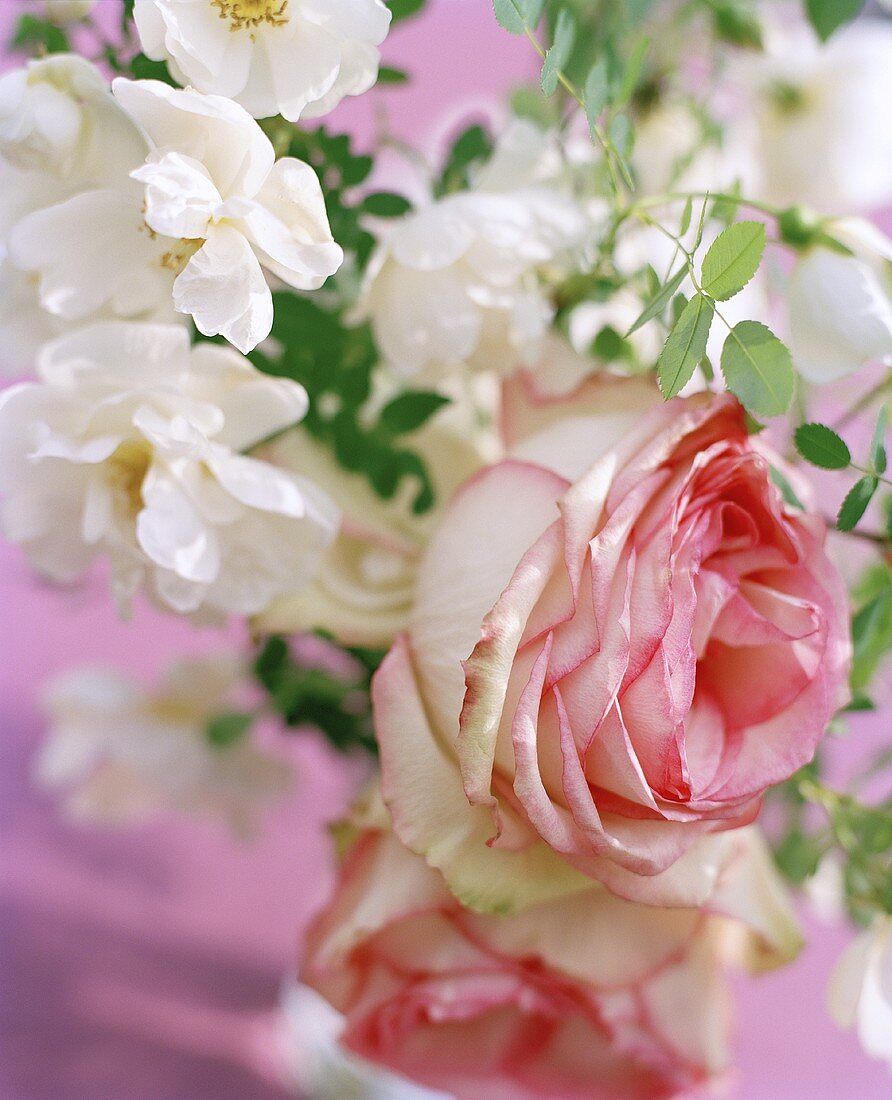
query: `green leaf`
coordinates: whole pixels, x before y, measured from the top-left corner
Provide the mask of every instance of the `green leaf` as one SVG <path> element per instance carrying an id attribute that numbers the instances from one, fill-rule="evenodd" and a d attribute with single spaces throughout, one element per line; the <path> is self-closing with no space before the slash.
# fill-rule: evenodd
<path id="1" fill-rule="evenodd" d="M 64 30 L 48 21 L 42 20 L 33 15 L 25 13 L 19 18 L 11 44 L 13 48 L 51 53 L 65 52 L 70 49 L 69 40 Z"/>
<path id="2" fill-rule="evenodd" d="M 815 873 L 824 849 L 817 839 L 804 833 L 799 828 L 793 828 L 774 850 L 775 859 L 782 874 L 793 883 L 800 884 Z"/>
<path id="3" fill-rule="evenodd" d="M 557 88 L 560 73 L 565 67 L 572 52 L 576 31 L 575 19 L 569 9 L 563 8 L 559 11 L 555 29 L 553 43 L 546 55 L 542 68 L 540 84 L 543 92 L 547 97 L 553 95 Z"/>
<path id="4" fill-rule="evenodd" d="M 392 14 L 392 23 L 396 23 L 417 14 L 421 12 L 425 6 L 427 0 L 387 0 L 387 2 Z"/>
<path id="5" fill-rule="evenodd" d="M 363 213 L 385 218 L 400 217 L 412 210 L 412 203 L 402 195 L 392 192 L 381 191 L 368 194 L 362 201 L 360 205 Z"/>
<path id="6" fill-rule="evenodd" d="M 863 693 L 869 686 L 882 660 L 892 649 L 892 574 L 885 564 L 879 564 L 868 573 L 869 595 L 852 620 L 853 655 L 851 677 L 851 684 L 854 694 Z"/>
<path id="7" fill-rule="evenodd" d="M 887 453 L 885 445 L 885 438 L 887 422 L 887 406 L 884 404 L 880 411 L 871 442 L 870 461 L 877 474 L 884 474 L 887 468 Z"/>
<path id="8" fill-rule="evenodd" d="M 794 438 L 796 448 L 800 455 L 813 465 L 826 469 L 844 469 L 851 464 L 851 454 L 847 445 L 838 434 L 825 425 L 818 423 L 805 423 L 797 427 Z"/>
<path id="9" fill-rule="evenodd" d="M 590 70 L 585 83 L 584 98 L 586 116 L 593 135 L 600 116 L 607 105 L 610 85 L 609 76 L 605 60 L 601 57 Z"/>
<path id="10" fill-rule="evenodd" d="M 526 24 L 521 8 L 520 0 L 493 0 L 493 5 L 495 17 L 500 26 L 510 33 L 520 35 L 524 34 L 526 30 Z"/>
<path id="11" fill-rule="evenodd" d="M 399 395 L 383 407 L 380 414 L 380 423 L 382 428 L 392 435 L 408 433 L 420 427 L 439 409 L 449 403 L 449 399 L 437 393 L 424 391 L 410 391 Z"/>
<path id="12" fill-rule="evenodd" d="M 206 737 L 211 744 L 219 748 L 227 748 L 242 738 L 249 730 L 253 721 L 253 715 L 249 713 L 235 712 L 225 712 L 213 716 L 209 721 L 206 727 Z"/>
<path id="13" fill-rule="evenodd" d="M 726 339 L 722 350 L 721 367 L 728 386 L 746 408 L 757 415 L 768 417 L 783 414 L 789 407 L 793 396 L 795 376 L 790 351 L 767 327 L 756 321 L 743 321 L 733 328 Z"/>
<path id="14" fill-rule="evenodd" d="M 806 11 L 813 26 L 822 41 L 826 41 L 837 29 L 854 19 L 864 6 L 865 0 L 806 0 Z"/>
<path id="15" fill-rule="evenodd" d="M 737 216 L 740 206 L 740 199 L 742 192 L 740 180 L 735 180 L 733 184 L 725 190 L 724 197 L 716 199 L 712 206 L 711 217 L 722 224 L 727 228 L 732 224 Z M 704 212 L 706 209 L 706 204 L 704 204 Z"/>
<path id="16" fill-rule="evenodd" d="M 663 396 L 667 400 L 677 395 L 692 376 L 697 365 L 705 353 L 708 336 L 714 313 L 712 303 L 702 295 L 697 294 L 687 303 L 666 342 L 657 363 L 658 378 Z"/>
<path id="17" fill-rule="evenodd" d="M 626 334 L 627 338 L 649 321 L 663 313 L 688 273 L 687 265 L 683 264 L 675 274 L 667 281 L 634 322 Z"/>
<path id="18" fill-rule="evenodd" d="M 679 227 L 679 236 L 682 237 L 686 234 L 691 225 L 693 210 L 693 198 L 689 196 L 683 209 Z"/>
<path id="19" fill-rule="evenodd" d="M 388 85 L 399 85 L 407 83 L 409 79 L 408 73 L 404 70 L 388 66 L 380 66 L 378 72 L 378 83 Z"/>
<path id="20" fill-rule="evenodd" d="M 154 61 L 141 53 L 134 56 L 130 64 L 130 70 L 134 79 L 146 79 L 157 80 L 167 84 L 172 87 L 179 87 L 170 73 L 167 64 L 163 61 Z"/>
<path id="21" fill-rule="evenodd" d="M 849 531 L 853 530 L 864 514 L 878 486 L 878 479 L 870 474 L 859 480 L 848 493 L 841 506 L 837 519 L 837 528 L 841 531 Z"/>
<path id="22" fill-rule="evenodd" d="M 468 170 L 475 162 L 484 160 L 492 152 L 492 141 L 486 130 L 477 123 L 461 132 L 452 145 L 436 188 L 437 194 L 441 196 L 452 191 L 466 188 L 468 183 Z"/>
<path id="23" fill-rule="evenodd" d="M 618 114 L 613 117 L 608 130 L 608 136 L 612 145 L 612 153 L 626 184 L 630 190 L 634 190 L 634 181 L 629 162 L 634 145 L 635 133 L 631 122 L 626 114 Z"/>
<path id="24" fill-rule="evenodd" d="M 758 269 L 766 244 L 765 225 L 756 221 L 743 221 L 731 225 L 718 236 L 708 250 L 701 269 L 701 283 L 703 291 L 718 301 L 724 301 L 734 296 L 748 283 Z"/>
<path id="25" fill-rule="evenodd" d="M 646 38 L 640 38 L 625 68 L 619 88 L 612 105 L 617 109 L 624 107 L 630 100 L 636 88 L 643 69 L 645 57 L 651 41 Z"/>
<path id="26" fill-rule="evenodd" d="M 737 0 L 713 0 L 713 17 L 716 34 L 723 40 L 740 47 L 761 50 L 763 45 L 762 27 L 754 12 L 746 8 Z"/>

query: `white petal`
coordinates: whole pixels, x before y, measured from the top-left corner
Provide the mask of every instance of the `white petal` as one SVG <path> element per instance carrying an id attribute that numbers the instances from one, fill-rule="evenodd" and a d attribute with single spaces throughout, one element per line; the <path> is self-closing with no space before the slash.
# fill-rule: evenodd
<path id="1" fill-rule="evenodd" d="M 335 38 L 325 30 L 297 16 L 292 20 L 296 24 L 293 34 L 288 37 L 269 32 L 262 38 L 263 60 L 255 53 L 254 66 L 265 63 L 269 80 L 279 112 L 289 121 L 297 121 L 306 105 L 322 98 L 331 88 L 337 78 L 340 64 L 340 53 Z M 250 84 L 244 95 L 250 96 Z"/>
<path id="2" fill-rule="evenodd" d="M 10 258 L 20 269 L 39 273 L 41 302 L 48 311 L 69 320 L 81 319 L 105 305 L 120 302 L 130 315 L 160 307 L 169 275 L 160 265 L 160 250 L 145 231 L 139 210 L 138 185 L 132 193 L 129 189 L 86 192 L 20 219 L 9 236 Z"/>
<path id="3" fill-rule="evenodd" d="M 283 158 L 277 162 L 256 199 L 256 204 L 243 219 L 247 234 L 261 252 L 261 261 L 286 282 L 300 289 L 314 289 L 337 270 L 343 259 L 342 249 L 333 242 L 318 177 L 309 166 L 293 158 Z"/>
<path id="4" fill-rule="evenodd" d="M 138 385 L 148 386 L 171 380 L 189 367 L 189 334 L 181 325 L 161 325 L 108 321 L 83 327 L 44 346 L 39 355 L 37 368 L 41 378 L 54 386 L 73 385 L 78 368 L 85 364 L 119 373 L 122 387 Z"/>
<path id="5" fill-rule="evenodd" d="M 224 97 L 177 89 L 156 81 L 134 81 L 118 78 L 113 83 L 113 93 L 126 111 L 141 125 L 155 145 L 165 150 L 178 152 L 202 162 L 223 198 L 233 193 L 251 197 L 261 186 L 276 160 L 271 144 L 254 119 L 239 105 Z"/>
<path id="6" fill-rule="evenodd" d="M 822 248 L 815 248 L 802 257 L 791 275 L 788 288 L 788 306 L 790 313 L 791 350 L 798 369 L 810 381 L 823 384 L 853 372 L 870 361 L 892 355 L 892 306 L 872 270 L 860 260 Z"/>
<path id="7" fill-rule="evenodd" d="M 224 488 L 242 503 L 254 508 L 296 518 L 311 517 L 334 530 L 337 523 L 337 509 L 317 487 L 312 499 L 308 499 L 307 482 L 265 462 L 246 456 L 231 454 L 218 447 L 208 460 L 207 464 Z"/>
<path id="8" fill-rule="evenodd" d="M 387 239 L 387 247 L 396 262 L 419 271 L 429 271 L 450 266 L 458 261 L 474 240 L 474 232 L 455 200 L 448 200 L 415 212 L 396 224 Z"/>
<path id="9" fill-rule="evenodd" d="M 203 165 L 192 158 L 176 153 L 167 153 L 162 156 L 153 155 L 146 164 L 131 173 L 132 178 L 145 184 L 146 222 L 154 231 L 170 237 L 186 239 L 204 238 L 208 223 L 221 203 L 221 197 Z"/>
<path id="10" fill-rule="evenodd" d="M 309 20 L 329 28 L 340 36 L 347 38 L 357 38 L 374 45 L 380 45 L 387 35 L 392 17 L 390 10 L 379 0 L 302 0 L 301 13 Z"/>
<path id="11" fill-rule="evenodd" d="M 219 569 L 219 548 L 215 534 L 204 522 L 188 499 L 172 480 L 157 471 L 150 471 L 143 484 L 142 493 L 145 506 L 137 518 L 137 536 L 140 547 L 153 562 L 176 573 L 179 577 L 187 581 L 209 583 L 214 580 Z"/>
<path id="12" fill-rule="evenodd" d="M 221 334 L 242 352 L 248 352 L 270 334 L 273 318 L 272 298 L 259 263 L 246 238 L 236 230 L 225 226 L 219 226 L 212 229 L 204 245 L 191 259 L 174 284 L 173 297 L 175 307 L 181 312 L 191 314 L 198 330 L 208 336 Z"/>
<path id="13" fill-rule="evenodd" d="M 480 308 L 470 300 L 465 283 L 454 269 L 419 272 L 388 263 L 375 281 L 369 301 L 376 338 L 385 357 L 399 370 L 412 374 L 430 363 L 458 363 L 467 359 L 476 348 L 481 336 L 482 318 Z"/>

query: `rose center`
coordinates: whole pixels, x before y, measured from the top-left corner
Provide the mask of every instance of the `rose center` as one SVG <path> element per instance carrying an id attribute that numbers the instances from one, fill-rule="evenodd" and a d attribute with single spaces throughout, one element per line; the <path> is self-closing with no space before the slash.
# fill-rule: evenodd
<path id="1" fill-rule="evenodd" d="M 274 27 L 286 26 L 289 17 L 287 13 L 289 0 L 210 0 L 211 7 L 217 9 L 219 17 L 229 22 L 230 31 L 235 32 L 245 30 L 252 31 L 264 24 Z"/>
<path id="2" fill-rule="evenodd" d="M 124 505 L 128 515 L 133 519 L 142 509 L 143 505 L 141 489 L 152 460 L 152 449 L 147 442 L 127 441 L 118 446 L 107 462 L 106 474 L 109 486 L 114 490 Z"/>

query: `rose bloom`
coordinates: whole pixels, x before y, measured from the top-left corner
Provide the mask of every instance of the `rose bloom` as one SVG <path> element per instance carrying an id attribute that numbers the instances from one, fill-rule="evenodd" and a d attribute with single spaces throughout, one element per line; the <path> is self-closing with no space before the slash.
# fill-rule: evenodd
<path id="1" fill-rule="evenodd" d="M 513 456 L 475 477 L 453 498 L 421 566 L 409 630 L 395 642 L 374 683 L 375 719 L 381 748 L 384 791 L 400 839 L 441 870 L 464 902 L 474 907 L 509 909 L 580 887 L 577 875 L 599 878 L 620 894 L 661 904 L 693 904 L 722 862 L 722 832 L 753 821 L 764 793 L 809 761 L 830 717 L 846 700 L 850 647 L 845 586 L 824 552 L 825 527 L 818 517 L 789 508 L 772 482 L 768 461 L 747 436 L 743 411 L 734 398 L 705 395 L 663 403 L 648 382 L 591 382 L 570 403 L 533 401 L 521 382 L 505 399 Z"/>
<path id="2" fill-rule="evenodd" d="M 734 873 L 747 877 L 750 908 L 762 925 L 759 933 L 736 921 L 694 909 L 658 909 L 621 900 L 594 882 L 576 896 L 537 905 L 511 917 L 474 913 L 462 908 L 439 875 L 386 830 L 366 829 L 347 854 L 333 900 L 309 932 L 303 979 L 322 993 L 347 1019 L 340 1041 L 351 1051 L 429 1086 L 466 1098 L 655 1098 L 686 1095 L 721 1076 L 728 1064 L 729 1013 L 722 964 L 753 960 L 747 949 L 756 948 L 760 962 L 771 966 L 795 953 L 799 940 L 789 904 L 759 838 L 749 829 L 737 835 L 741 843 Z"/>

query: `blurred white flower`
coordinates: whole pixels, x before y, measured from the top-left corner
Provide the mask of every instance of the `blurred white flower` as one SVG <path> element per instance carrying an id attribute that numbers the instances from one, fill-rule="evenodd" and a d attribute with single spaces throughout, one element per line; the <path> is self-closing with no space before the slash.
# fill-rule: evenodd
<path id="1" fill-rule="evenodd" d="M 152 152 L 123 185 L 85 192 L 19 220 L 10 235 L 10 253 L 17 267 L 38 273 L 43 307 L 67 318 L 81 317 L 104 306 L 128 317 L 171 301 L 178 312 L 191 315 L 198 329 L 207 336 L 221 334 L 242 351 L 249 351 L 270 333 L 273 315 L 272 299 L 263 268 L 297 289 L 316 289 L 337 269 L 344 255 L 332 239 L 319 182 L 311 167 L 291 157 L 276 161 L 273 147 L 255 121 L 241 108 L 224 98 L 171 88 L 159 82 L 115 80 L 114 96 L 149 138 Z"/>
<path id="2" fill-rule="evenodd" d="M 814 874 L 803 883 L 803 892 L 810 903 L 813 911 L 823 921 L 829 923 L 842 921 L 846 915 L 846 894 L 844 878 L 845 861 L 840 851 L 832 848 L 820 860 Z"/>
<path id="3" fill-rule="evenodd" d="M 0 157 L 19 168 L 42 171 L 58 177 L 67 191 L 86 181 L 108 180 L 116 174 L 123 177 L 145 156 L 146 146 L 136 127 L 114 100 L 107 81 L 93 64 L 78 55 L 59 54 L 28 62 L 26 67 L 13 70 L 0 77 Z"/>
<path id="4" fill-rule="evenodd" d="M 730 146 L 751 142 L 758 165 L 756 178 L 746 183 L 745 192 L 781 206 L 800 203 L 831 214 L 872 209 L 892 201 L 892 113 L 876 106 L 892 100 L 892 27 L 878 20 L 863 20 L 834 35 L 826 45 L 819 43 L 812 29 L 802 24 L 776 26 L 768 36 L 766 55 L 739 50 L 732 65 L 731 76 L 747 90 L 747 102 L 741 106 L 729 137 Z"/>
<path id="5" fill-rule="evenodd" d="M 108 554 L 112 568 L 112 588 L 122 611 L 144 583 L 159 603 L 181 613 L 249 615 L 263 610 L 274 597 L 310 581 L 337 525 L 337 509 L 313 483 L 238 453 L 300 420 L 308 407 L 305 391 L 295 382 L 262 376 L 234 350 L 204 343 L 190 348 L 188 334 L 181 327 L 108 322 L 90 326 L 44 347 L 37 362 L 41 382 L 17 385 L 0 394 L 0 488 L 5 495 L 0 516 L 7 539 L 23 546 L 35 567 L 54 581 L 71 581 L 81 575 L 98 554 Z"/>
<path id="6" fill-rule="evenodd" d="M 667 191 L 721 191 L 731 187 L 738 178 L 749 178 L 752 171 L 749 150 L 741 143 L 720 143 L 707 132 L 704 119 L 698 116 L 690 103 L 679 99 L 661 98 L 636 120 L 635 139 L 632 162 L 638 186 L 643 194 L 657 194 Z"/>
<path id="7" fill-rule="evenodd" d="M 861 219 L 849 218 L 828 222 L 827 231 L 853 252 L 851 256 L 816 244 L 799 256 L 789 277 L 786 296 L 789 319 L 790 346 L 797 369 L 808 380 L 814 383 L 826 383 L 851 373 L 872 361 L 892 359 L 892 280 L 889 265 L 892 261 L 892 240 Z"/>
<path id="8" fill-rule="evenodd" d="M 64 674 L 47 687 L 44 700 L 50 716 L 50 728 L 35 763 L 35 778 L 42 787 L 64 791 L 64 805 L 69 815 L 82 820 L 120 822 L 139 820 L 155 812 L 180 812 L 218 817 L 241 835 L 249 832 L 259 812 L 287 789 L 291 771 L 283 761 L 257 748 L 248 733 L 229 744 L 213 744 L 207 733 L 210 719 L 237 703 L 245 671 L 235 659 L 220 657 L 201 660 L 195 659 L 173 666 L 160 690 L 146 691 L 111 670 L 82 668 Z"/>
<path id="9" fill-rule="evenodd" d="M 168 61 L 172 73 L 182 84 L 233 99 L 258 118 L 281 114 L 290 121 L 321 116 L 337 105 L 344 96 L 362 94 L 376 82 L 380 56 L 377 48 L 387 35 L 392 14 L 381 0 L 135 0 L 134 15 L 143 49 L 151 59 Z"/>
<path id="10" fill-rule="evenodd" d="M 862 1047 L 869 1056 L 886 1061 L 892 1070 L 892 915 L 877 916 L 872 926 L 861 932 L 845 950 L 832 973 L 828 990 L 828 1008 L 835 1022 L 844 1029 L 855 1027 Z"/>
<path id="11" fill-rule="evenodd" d="M 98 0 L 44 0 L 43 9 L 46 16 L 51 22 L 62 25 L 78 21 L 83 19 L 90 15 Z"/>
<path id="12" fill-rule="evenodd" d="M 285 986 L 282 996 L 283 1023 L 280 1042 L 287 1083 L 304 1100 L 448 1100 L 448 1094 L 426 1088 L 371 1064 L 341 1047 L 338 1040 L 344 1026 L 343 1016 L 320 995 L 302 983 L 292 981 Z"/>
<path id="13" fill-rule="evenodd" d="M 554 313 L 540 285 L 539 270 L 562 262 L 585 242 L 591 224 L 573 198 L 551 186 L 545 186 L 518 168 L 521 163 L 532 169 L 536 157 L 524 158 L 515 133 L 507 132 L 511 155 L 497 156 L 473 189 L 442 198 L 394 223 L 370 264 L 358 314 L 370 317 L 381 352 L 396 369 L 408 375 L 466 364 L 473 368 L 508 373 L 525 363 L 534 361 Z M 545 149 L 547 138 L 530 123 L 514 123 L 535 147 Z M 501 170 L 506 163 L 516 166 L 514 173 Z"/>

